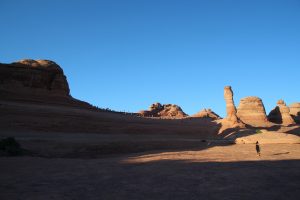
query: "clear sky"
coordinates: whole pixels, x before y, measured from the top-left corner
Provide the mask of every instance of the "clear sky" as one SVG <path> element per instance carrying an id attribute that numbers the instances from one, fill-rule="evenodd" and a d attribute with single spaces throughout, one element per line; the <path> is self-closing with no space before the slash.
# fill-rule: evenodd
<path id="1" fill-rule="evenodd" d="M 263 101 L 268 112 L 275 106 L 278 99 L 282 98 L 289 104 L 300 100 L 300 0 L 147 0 L 80 0 L 0 0 L 0 62 L 8 63 L 25 58 L 54 60 L 63 68 L 69 82 L 72 96 L 89 102 L 100 107 L 134 112 L 148 108 L 151 103 L 156 102 L 178 104 L 190 115 L 204 108 L 210 108 L 220 115 L 225 116 L 225 103 L 223 99 L 223 87 L 230 84 L 234 89 L 236 106 L 242 97 L 251 96 L 259 96 Z"/>

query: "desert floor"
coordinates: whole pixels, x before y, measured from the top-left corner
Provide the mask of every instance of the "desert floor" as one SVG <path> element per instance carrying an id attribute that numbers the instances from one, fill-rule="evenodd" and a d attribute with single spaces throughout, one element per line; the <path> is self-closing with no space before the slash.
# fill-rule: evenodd
<path id="1" fill-rule="evenodd" d="M 174 135 L 170 140 L 170 135 L 136 136 L 127 135 L 81 134 L 46 133 L 41 137 L 35 132 L 23 134 L 16 132 L 5 132 L 0 133 L 0 137 L 14 136 L 28 152 L 26 156 L 14 157 L 0 157 L 0 199 L 41 199 L 45 200 L 50 199 L 231 199 L 300 199 L 300 144 L 261 144 L 262 153 L 261 157 L 256 155 L 254 144 L 242 144 L 238 145 L 226 143 L 220 140 L 213 141 L 202 141 L 197 138 Z"/>

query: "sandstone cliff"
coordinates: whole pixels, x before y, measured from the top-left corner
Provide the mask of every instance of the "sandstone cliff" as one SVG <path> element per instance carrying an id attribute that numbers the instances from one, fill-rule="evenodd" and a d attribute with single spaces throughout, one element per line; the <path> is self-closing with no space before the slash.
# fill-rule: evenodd
<path id="1" fill-rule="evenodd" d="M 47 60 L 34 60 L 26 59 L 28 60 L 23 60 L 9 64 L 0 64 L 0 90 L 15 93 L 47 94 L 61 96 L 69 96 L 70 94 L 68 83 L 62 69 L 55 62 Z"/>
<path id="2" fill-rule="evenodd" d="M 268 117 L 269 121 L 279 124 L 286 125 L 284 126 L 291 125 L 295 124 L 295 122 L 291 115 L 290 116 L 290 111 L 288 105 L 287 107 L 285 103 L 283 100 L 279 100 L 277 103 L 277 106 L 269 113 Z"/>
<path id="3" fill-rule="evenodd" d="M 73 98 L 70 93 L 69 85 L 62 69 L 59 65 L 52 61 L 48 60 L 38 60 L 27 59 L 9 64 L 0 64 L 0 100 L 10 101 L 27 102 L 54 104 L 76 106 L 92 109 L 96 109 L 94 107 L 87 103 Z"/>
<path id="4" fill-rule="evenodd" d="M 144 117 L 167 117 L 178 118 L 182 118 L 187 116 L 187 114 L 185 114 L 179 106 L 172 104 L 165 104 L 155 103 L 150 106 L 149 110 L 144 110 L 139 112 L 140 115 Z"/>
<path id="5" fill-rule="evenodd" d="M 240 120 L 246 124 L 256 127 L 261 126 L 266 126 L 270 123 L 269 122 L 267 118 L 264 106 L 262 101 L 260 98 L 251 96 L 252 97 L 246 97 L 240 100 L 240 103 L 237 110 L 237 116 Z"/>

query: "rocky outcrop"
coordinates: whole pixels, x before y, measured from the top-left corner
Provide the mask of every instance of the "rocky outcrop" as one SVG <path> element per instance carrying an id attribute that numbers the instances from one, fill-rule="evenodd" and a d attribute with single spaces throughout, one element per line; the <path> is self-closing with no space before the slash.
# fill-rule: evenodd
<path id="1" fill-rule="evenodd" d="M 287 125 L 291 125 L 295 124 L 295 122 L 291 115 L 290 116 L 290 111 L 288 105 L 287 107 L 285 103 L 283 100 L 279 100 L 277 103 L 277 106 L 269 113 L 268 117 L 269 121 L 273 122 L 274 123 L 281 124 L 287 126 Z"/>
<path id="2" fill-rule="evenodd" d="M 144 117 L 164 117 L 169 118 L 167 117 L 176 118 L 182 118 L 187 116 L 187 114 L 185 114 L 179 106 L 172 104 L 165 104 L 155 103 L 150 106 L 149 110 L 144 110 L 139 112 L 140 115 Z"/>
<path id="3" fill-rule="evenodd" d="M 231 86 L 226 86 L 224 89 L 224 97 L 226 104 L 226 110 L 227 114 L 226 119 L 234 123 L 238 123 L 237 113 L 236 108 L 234 104 L 233 96 L 233 92 L 231 88 Z"/>
<path id="4" fill-rule="evenodd" d="M 210 118 L 214 120 L 220 119 L 222 118 L 210 109 L 204 109 L 199 112 L 193 115 L 192 116 L 192 117 L 203 118 Z"/>
<path id="5" fill-rule="evenodd" d="M 296 123 L 300 124 L 300 103 L 294 103 L 289 106 L 290 112 L 291 115 Z"/>
<path id="6" fill-rule="evenodd" d="M 22 60 L 9 64 L 0 64 L 0 90 L 9 92 L 14 93 L 22 94 L 22 93 L 43 95 L 44 94 L 54 96 L 69 96 L 70 94 L 68 83 L 61 67 L 52 61 L 46 60 L 35 60 L 28 59 Z"/>
<path id="7" fill-rule="evenodd" d="M 256 127 L 269 125 L 269 121 L 268 121 L 263 103 L 261 99 L 257 97 L 251 96 L 252 97 L 247 97 L 240 100 L 240 103 L 237 110 L 237 116 L 240 120 L 246 124 Z"/>

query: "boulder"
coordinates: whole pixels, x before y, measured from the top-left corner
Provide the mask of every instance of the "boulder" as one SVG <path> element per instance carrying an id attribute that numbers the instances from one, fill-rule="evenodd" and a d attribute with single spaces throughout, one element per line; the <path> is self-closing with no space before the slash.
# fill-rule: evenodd
<path id="1" fill-rule="evenodd" d="M 144 117 L 157 117 L 174 118 L 182 118 L 187 116 L 187 114 L 183 112 L 181 108 L 178 106 L 174 104 L 167 104 L 153 103 L 149 108 L 149 110 L 144 110 L 139 112 L 140 115 Z"/>
<path id="2" fill-rule="evenodd" d="M 269 121 L 273 122 L 274 123 L 281 124 L 286 126 L 295 124 L 295 122 L 291 115 L 290 116 L 290 111 L 288 105 L 287 107 L 285 103 L 283 100 L 279 100 L 277 103 L 277 106 L 269 113 L 268 117 Z"/>
<path id="3" fill-rule="evenodd" d="M 246 97 L 240 100 L 240 103 L 237 110 L 237 116 L 240 120 L 246 124 L 256 127 L 262 127 L 267 126 L 269 125 L 269 121 L 268 121 L 263 103 L 261 99 L 257 97 L 251 96 L 250 97 Z"/>
<path id="4" fill-rule="evenodd" d="M 289 106 L 290 112 L 291 115 L 296 123 L 300 124 L 300 103 L 294 103 Z"/>
<path id="5" fill-rule="evenodd" d="M 220 119 L 222 118 L 210 109 L 204 109 L 199 112 L 193 115 L 192 116 L 192 117 L 203 118 L 210 118 L 214 120 Z"/>

